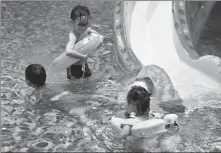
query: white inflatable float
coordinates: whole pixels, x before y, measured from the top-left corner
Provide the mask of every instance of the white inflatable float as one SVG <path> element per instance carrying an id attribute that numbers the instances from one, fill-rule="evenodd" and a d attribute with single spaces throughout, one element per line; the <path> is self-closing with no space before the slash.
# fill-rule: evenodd
<path id="1" fill-rule="evenodd" d="M 168 129 L 168 125 L 170 125 L 176 123 L 178 116 L 174 114 L 167 114 L 169 115 L 165 115 L 162 119 L 150 119 L 145 121 L 141 121 L 132 125 L 131 131 L 131 135 L 133 136 L 140 137 L 149 137 L 153 136 L 160 135 L 167 132 L 169 128 Z M 111 122 L 112 127 L 118 132 L 120 132 L 122 129 L 122 125 L 126 125 L 127 119 L 124 119 L 116 117 L 112 117 Z"/>
<path id="2" fill-rule="evenodd" d="M 75 44 L 74 50 L 75 50 L 80 53 L 85 55 L 90 53 L 98 48 L 103 41 L 103 36 L 96 32 L 91 32 L 88 36 L 84 38 Z M 71 65 L 79 61 L 79 59 L 73 58 L 66 55 L 66 52 L 63 52 L 61 55 L 54 59 L 53 64 L 54 71 L 59 71 L 63 70 L 67 68 Z"/>

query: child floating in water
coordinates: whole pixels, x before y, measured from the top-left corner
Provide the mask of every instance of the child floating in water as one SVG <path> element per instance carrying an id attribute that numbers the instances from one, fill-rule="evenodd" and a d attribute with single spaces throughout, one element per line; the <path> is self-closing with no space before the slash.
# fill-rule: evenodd
<path id="1" fill-rule="evenodd" d="M 124 137 L 130 135 L 132 126 L 139 122 L 155 118 L 155 119 L 159 119 L 163 118 L 163 115 L 158 113 L 152 113 L 150 110 L 150 97 L 153 93 L 154 87 L 152 80 L 148 77 L 144 78 L 140 78 L 136 79 L 130 87 L 129 91 L 127 95 L 127 101 L 124 106 L 126 110 L 119 112 L 119 113 L 115 115 L 115 118 L 127 119 L 121 123 L 115 122 L 114 124 L 112 119 L 112 125 L 115 124 L 115 127 L 120 127 L 121 131 L 119 137 Z"/>
<path id="2" fill-rule="evenodd" d="M 28 85 L 34 88 L 40 88 L 44 86 L 45 85 L 46 77 L 47 77 L 46 72 L 44 68 L 44 67 L 39 64 L 32 64 L 28 66 L 25 70 L 25 78 L 27 85 Z"/>
<path id="3" fill-rule="evenodd" d="M 67 91 L 64 91 L 58 94 L 53 94 L 55 92 L 57 92 L 55 88 L 53 86 L 53 90 L 49 90 L 45 83 L 46 81 L 46 72 L 43 66 L 39 64 L 30 64 L 25 70 L 25 77 L 26 83 L 27 85 L 32 87 L 36 89 L 35 91 L 35 95 L 37 93 L 42 93 L 45 95 L 43 96 L 42 96 L 44 99 L 44 101 L 48 101 L 48 100 L 52 102 L 61 100 L 62 97 L 71 93 Z M 82 120 L 86 120 L 86 119 L 85 115 L 84 115 L 82 110 L 79 108 L 80 109 L 73 110 L 72 113 L 78 116 L 83 123 L 84 121 Z M 41 96 L 38 97 L 39 99 L 39 97 L 41 98 Z M 51 96 L 52 94 L 54 95 L 52 96 Z M 46 98 L 49 97 L 51 98 Z M 56 104 L 55 105 L 56 107 Z"/>
<path id="4" fill-rule="evenodd" d="M 25 77 L 26 83 L 27 85 L 36 89 L 36 92 L 40 92 L 39 91 L 42 93 L 46 90 L 47 86 L 46 88 L 46 76 L 47 78 L 46 72 L 43 66 L 39 64 L 32 64 L 27 67 L 26 66 L 25 73 Z M 63 96 L 69 93 L 70 92 L 64 91 L 66 92 L 63 92 L 57 95 L 52 97 L 53 98 L 50 98 L 51 101 L 55 101 L 60 99 Z"/>
<path id="5" fill-rule="evenodd" d="M 87 63 L 88 55 L 85 55 L 80 53 L 75 50 L 74 49 L 75 43 L 76 43 L 86 37 L 92 32 L 97 32 L 90 28 L 90 18 L 91 20 L 90 12 L 88 8 L 84 6 L 78 5 L 72 9 L 70 23 L 71 21 L 72 30 L 69 34 L 69 41 L 66 46 L 66 55 L 71 57 L 74 58 L 80 59 L 80 61 L 74 64 L 67 68 L 67 78 L 70 79 L 73 77 L 77 78 L 86 77 L 90 77 L 92 74 L 89 68 Z"/>

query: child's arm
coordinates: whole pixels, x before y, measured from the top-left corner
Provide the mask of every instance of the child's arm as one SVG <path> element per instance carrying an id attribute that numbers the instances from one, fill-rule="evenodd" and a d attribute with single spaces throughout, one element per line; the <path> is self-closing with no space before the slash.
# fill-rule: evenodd
<path id="1" fill-rule="evenodd" d="M 119 138 L 122 138 L 127 136 L 130 135 L 131 131 L 131 126 L 127 125 L 124 125 L 121 132 L 120 131 Z"/>
<path id="2" fill-rule="evenodd" d="M 117 123 L 120 130 L 121 131 L 118 137 L 119 138 L 123 138 L 131 134 L 131 127 L 135 124 L 139 122 L 140 122 L 140 120 L 136 118 L 126 118 L 125 113 L 125 111 L 121 111 L 117 113 L 115 117 L 116 118 L 122 119 L 120 123 Z"/>
<path id="3" fill-rule="evenodd" d="M 131 134 L 131 129 L 134 124 L 135 126 L 135 124 L 140 122 L 140 120 L 135 118 L 128 118 L 130 119 L 126 119 L 122 124 L 121 123 L 122 129 L 119 135 L 119 138 L 122 138 L 127 136 Z"/>
<path id="4" fill-rule="evenodd" d="M 120 133 L 119 135 L 118 138 L 122 138 L 127 136 L 130 135 L 131 129 L 132 126 L 138 122 L 140 122 L 136 119 L 131 118 L 127 118 L 125 114 L 126 112 L 127 111 L 123 110 L 119 112 L 114 116 L 113 115 L 112 119 L 115 118 L 113 122 L 110 124 L 114 125 L 115 129 L 116 127 L 118 132 L 119 129 Z"/>
<path id="5" fill-rule="evenodd" d="M 83 59 L 87 58 L 87 55 L 84 55 L 80 53 L 75 50 L 74 49 L 75 44 L 76 40 L 76 36 L 72 33 L 70 33 L 69 36 L 69 41 L 66 46 L 66 55 L 72 57 L 72 58 Z"/>

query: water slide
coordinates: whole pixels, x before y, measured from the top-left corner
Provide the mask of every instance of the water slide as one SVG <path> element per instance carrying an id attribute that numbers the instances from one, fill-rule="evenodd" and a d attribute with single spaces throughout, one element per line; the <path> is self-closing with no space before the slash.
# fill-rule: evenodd
<path id="1" fill-rule="evenodd" d="M 130 73 L 140 69 L 141 67 L 149 65 L 157 65 L 166 71 L 179 95 L 183 99 L 189 99 L 190 96 L 196 97 L 205 92 L 215 91 L 220 92 L 221 90 L 221 58 L 213 55 L 199 56 L 194 48 L 198 42 L 205 23 L 216 2 L 215 1 L 209 2 L 193 2 L 179 1 L 175 2 L 169 1 L 122 1 L 116 3 L 114 21 L 115 43 L 115 49 L 118 61 L 124 70 Z"/>

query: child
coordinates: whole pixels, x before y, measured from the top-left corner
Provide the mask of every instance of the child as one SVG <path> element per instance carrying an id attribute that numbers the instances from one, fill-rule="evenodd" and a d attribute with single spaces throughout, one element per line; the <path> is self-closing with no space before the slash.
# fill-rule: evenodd
<path id="1" fill-rule="evenodd" d="M 25 78 L 27 85 L 32 87 L 35 88 L 40 88 L 44 86 L 45 85 L 46 77 L 47 77 L 46 72 L 44 68 L 44 67 L 39 64 L 32 64 L 28 66 L 25 70 Z"/>
<path id="2" fill-rule="evenodd" d="M 120 137 L 124 137 L 130 134 L 131 126 L 132 125 L 138 122 L 140 122 L 140 120 L 135 120 L 131 118 L 135 113 L 138 118 L 139 115 L 139 118 L 149 119 L 150 101 L 150 96 L 153 90 L 153 85 L 152 81 L 148 78 L 144 78 L 142 79 L 136 79 L 129 88 L 129 92 L 127 94 L 127 102 L 125 102 L 124 106 L 125 110 L 118 113 L 114 116 L 117 117 L 127 119 L 128 125 L 124 123 L 126 125 L 122 126 L 121 125 L 122 130 L 119 136 Z"/>
<path id="3" fill-rule="evenodd" d="M 30 64 L 25 70 L 25 78 L 27 85 L 32 87 L 36 89 L 31 95 L 34 94 L 35 96 L 40 93 L 41 95 L 42 93 L 45 95 L 41 96 L 37 95 L 37 98 L 40 99 L 45 99 L 42 101 L 48 101 L 52 102 L 61 100 L 62 97 L 68 94 L 70 94 L 70 92 L 66 91 L 64 91 L 58 94 L 54 94 L 54 92 L 58 92 L 53 86 L 53 90 L 48 89 L 48 88 L 45 83 L 46 79 L 46 72 L 43 66 L 39 64 Z M 86 119 L 85 115 L 83 114 L 83 110 L 79 108 L 77 109 L 72 110 L 71 114 L 75 114 L 75 115 L 79 116 L 81 122 L 84 122 Z M 51 106 L 50 103 L 46 103 L 46 105 Z M 54 105 L 55 107 L 60 104 L 57 104 L 55 103 Z"/>
<path id="4" fill-rule="evenodd" d="M 90 18 L 91 20 L 90 12 L 88 8 L 84 6 L 78 5 L 72 9 L 71 16 L 71 22 L 70 20 L 73 29 L 69 34 L 69 41 L 66 46 L 66 55 L 75 58 L 80 59 L 80 61 L 74 64 L 67 68 L 67 78 L 70 79 L 73 77 L 77 78 L 86 77 L 90 77 L 92 74 L 89 68 L 87 63 L 88 55 L 84 55 L 78 52 L 73 49 L 75 44 L 74 44 L 76 39 L 76 43 L 80 40 L 87 36 L 92 32 L 95 32 L 91 29 L 90 28 Z"/>
<path id="5" fill-rule="evenodd" d="M 26 83 L 27 85 L 32 87 L 36 89 L 37 90 L 33 93 L 38 93 L 40 90 L 40 94 L 41 93 L 45 92 L 47 88 L 45 83 L 47 75 L 46 76 L 46 72 L 43 66 L 39 64 L 32 64 L 27 67 L 26 66 L 25 73 L 25 77 Z M 63 96 L 69 93 L 66 91 L 64 92 L 63 92 L 50 98 L 51 101 L 56 101 L 58 100 Z"/>
<path id="6" fill-rule="evenodd" d="M 121 138 L 130 135 L 131 131 L 131 127 L 135 124 L 141 121 L 147 120 L 153 118 L 162 118 L 163 116 L 162 114 L 156 113 L 152 113 L 150 110 L 150 96 L 152 95 L 154 88 L 154 86 L 152 80 L 148 77 L 144 77 L 146 78 L 140 78 L 136 79 L 130 87 L 129 91 L 127 95 L 127 101 L 124 106 L 125 108 L 125 110 L 118 113 L 115 117 L 117 117 L 127 119 L 126 122 L 123 123 L 123 126 L 121 123 L 121 129 L 122 129 L 119 136 Z M 135 117 L 136 115 L 136 119 Z"/>

